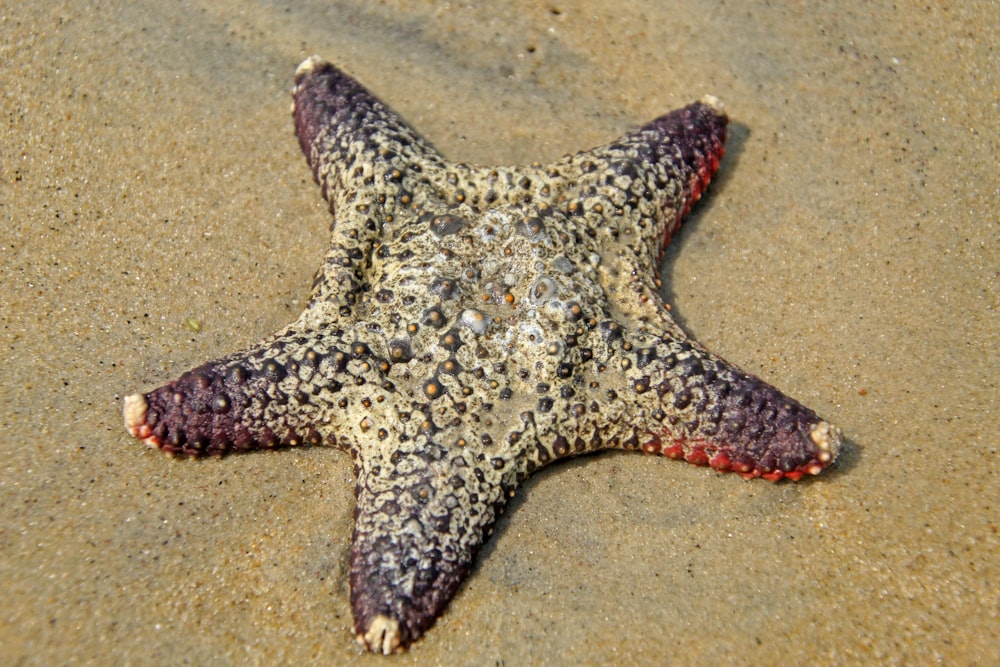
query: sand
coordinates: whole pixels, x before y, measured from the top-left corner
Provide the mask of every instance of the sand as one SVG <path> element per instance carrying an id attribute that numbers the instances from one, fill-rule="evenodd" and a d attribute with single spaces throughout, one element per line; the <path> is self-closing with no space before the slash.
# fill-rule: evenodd
<path id="1" fill-rule="evenodd" d="M 451 158 L 477 163 L 541 161 L 607 141 L 641 122 L 710 92 L 723 99 L 733 118 L 729 151 L 717 180 L 666 254 L 664 294 L 681 324 L 704 344 L 798 398 L 844 429 L 850 443 L 835 468 L 809 482 L 769 484 L 649 456 L 612 452 L 551 466 L 522 487 L 463 589 L 431 632 L 393 664 L 997 664 L 1000 660 L 1000 490 L 997 452 L 1000 274 L 1000 32 L 996 2 L 870 3 L 846 10 L 841 3 L 743 2 L 489 3 L 353 2 L 279 4 L 138 2 L 99 6 L 45 1 L 0 7 L 0 347 L 4 354 L 0 425 L 0 663 L 12 665 L 154 665 L 389 664 L 364 653 L 353 643 L 346 574 L 353 505 L 350 457 L 328 448 L 305 448 L 203 461 L 173 461 L 127 437 L 120 418 L 122 396 L 155 387 L 198 363 L 252 343 L 296 317 L 324 249 L 329 218 L 295 141 L 288 111 L 292 72 L 303 57 L 320 53 L 362 80 Z"/>

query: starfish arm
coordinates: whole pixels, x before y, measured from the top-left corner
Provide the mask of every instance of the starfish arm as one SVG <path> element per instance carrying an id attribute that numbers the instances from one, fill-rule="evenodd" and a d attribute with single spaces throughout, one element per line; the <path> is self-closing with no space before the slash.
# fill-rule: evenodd
<path id="1" fill-rule="evenodd" d="M 361 185 L 377 193 L 393 191 L 402 198 L 409 186 L 418 186 L 422 183 L 420 171 L 430 166 L 443 166 L 444 160 L 433 147 L 393 111 L 354 79 L 319 57 L 312 56 L 301 63 L 296 71 L 293 95 L 293 116 L 300 145 L 326 198 L 334 190 L 355 190 Z M 361 192 L 354 191 L 353 196 L 364 196 Z"/>
<path id="2" fill-rule="evenodd" d="M 431 182 L 444 168 L 445 162 L 435 149 L 393 111 L 355 80 L 328 62 L 314 56 L 301 63 L 296 73 L 293 94 L 293 116 L 300 145 L 334 217 L 331 227 L 331 246 L 316 276 L 310 307 L 331 303 L 345 316 L 351 314 L 366 288 L 373 249 L 385 233 L 384 227 L 408 211 L 416 200 L 423 200 L 437 190 Z"/>
<path id="3" fill-rule="evenodd" d="M 168 453 L 190 456 L 214 455 L 305 443 L 347 446 L 336 439 L 345 408 L 350 406 L 353 387 L 370 383 L 378 386 L 383 377 L 369 347 L 333 330 L 319 332 L 303 327 L 301 320 L 255 347 L 209 362 L 148 393 L 126 396 L 124 410 L 125 427 L 132 435 Z"/>
<path id="4" fill-rule="evenodd" d="M 609 148 L 614 151 L 634 152 L 638 163 L 646 168 L 644 188 L 659 193 L 652 199 L 666 225 L 657 239 L 664 247 L 683 218 L 700 198 L 718 169 L 725 150 L 728 119 L 720 102 L 712 96 L 706 96 L 702 100 L 659 117 L 627 135 Z M 664 187 L 669 182 L 675 183 L 675 187 Z"/>
<path id="5" fill-rule="evenodd" d="M 747 478 L 760 477 L 773 481 L 785 478 L 797 480 L 807 474 L 817 475 L 835 460 L 842 443 L 841 430 L 820 418 L 816 413 L 759 378 L 704 350 L 690 340 L 632 334 L 623 336 L 622 343 L 611 346 L 609 367 L 620 368 L 625 378 L 617 378 L 629 391 L 623 406 L 626 428 L 608 423 L 610 446 L 643 450 L 739 474 Z"/>
<path id="6" fill-rule="evenodd" d="M 546 169 L 549 174 L 559 176 L 563 185 L 562 197 L 570 202 L 570 212 L 587 214 L 596 203 L 602 206 L 596 219 L 603 223 L 608 220 L 607 207 L 624 214 L 624 219 L 638 223 L 643 232 L 640 237 L 652 247 L 654 260 L 679 226 L 682 219 L 699 199 L 717 170 L 724 154 L 729 120 L 720 102 L 711 95 L 702 100 L 665 114 L 607 144 L 563 158 Z"/>
<path id="7" fill-rule="evenodd" d="M 429 441 L 416 448 L 399 442 L 390 456 L 370 456 L 356 462 L 358 479 L 356 521 L 351 552 L 351 600 L 358 642 L 375 652 L 389 653 L 405 649 L 435 623 L 468 574 L 474 558 L 514 488 L 512 469 L 505 475 L 490 465 L 481 465 L 481 457 L 470 451 L 456 451 Z"/>
<path id="8" fill-rule="evenodd" d="M 740 474 L 746 478 L 761 477 L 771 481 L 817 474 L 835 461 L 843 440 L 840 430 L 767 383 L 707 351 L 688 338 L 627 331 L 611 319 L 596 324 L 593 335 L 581 337 L 563 358 L 561 379 L 549 381 L 533 406 L 520 402 L 520 424 L 508 424 L 502 442 L 517 446 L 508 457 L 519 481 L 537 469 L 562 458 L 609 449 L 640 450 Z"/>
<path id="9" fill-rule="evenodd" d="M 651 321 L 678 336 L 685 336 L 662 307 L 659 291 L 659 263 L 663 249 L 679 226 L 683 217 L 700 197 L 718 168 L 725 149 L 728 119 L 717 99 L 707 98 L 654 119 L 641 127 L 608 144 L 564 158 L 544 169 L 551 183 L 558 183 L 560 206 L 600 258 L 597 278 L 606 295 L 611 315 L 630 328 Z"/>

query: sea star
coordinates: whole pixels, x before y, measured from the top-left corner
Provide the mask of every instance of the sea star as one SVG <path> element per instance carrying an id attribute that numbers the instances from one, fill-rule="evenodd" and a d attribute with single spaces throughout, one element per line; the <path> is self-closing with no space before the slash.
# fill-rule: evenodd
<path id="1" fill-rule="evenodd" d="M 200 456 L 284 445 L 332 445 L 351 452 L 357 483 L 350 581 L 356 637 L 366 648 L 387 653 L 404 649 L 428 629 L 452 599 L 509 498 L 530 473 L 560 458 L 610 448 L 640 450 L 774 481 L 819 473 L 837 456 L 842 433 L 806 407 L 702 348 L 675 324 L 661 299 L 657 266 L 664 246 L 713 176 L 723 154 L 728 120 L 718 101 L 710 97 L 658 118 L 612 143 L 541 166 L 482 168 L 447 161 L 402 120 L 356 81 L 314 55 L 296 70 L 293 111 L 297 137 L 334 216 L 331 246 L 315 279 L 309 304 L 297 321 L 255 346 L 198 367 L 150 393 L 125 398 L 124 420 L 130 434 L 167 453 Z"/>

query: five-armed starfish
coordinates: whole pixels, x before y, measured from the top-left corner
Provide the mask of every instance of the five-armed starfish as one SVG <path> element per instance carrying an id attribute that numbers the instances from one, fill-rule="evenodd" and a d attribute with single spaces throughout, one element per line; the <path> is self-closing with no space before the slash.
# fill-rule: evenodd
<path id="1" fill-rule="evenodd" d="M 296 322 L 250 349 L 207 363 L 150 393 L 125 398 L 124 421 L 131 434 L 166 452 L 197 456 L 305 443 L 332 445 L 351 452 L 357 481 L 350 584 L 357 639 L 371 650 L 388 653 L 406 648 L 429 628 L 451 600 L 509 498 L 532 471 L 561 458 L 608 448 L 640 450 L 774 481 L 818 473 L 837 457 L 841 431 L 773 387 L 705 350 L 675 325 L 661 299 L 657 265 L 665 245 L 719 166 L 729 120 L 712 97 L 658 118 L 608 145 L 542 165 L 513 168 L 482 168 L 447 161 L 402 120 L 356 81 L 315 56 L 301 64 L 295 76 L 294 112 L 297 137 L 334 216 L 331 246 L 316 276 L 309 304 Z"/>

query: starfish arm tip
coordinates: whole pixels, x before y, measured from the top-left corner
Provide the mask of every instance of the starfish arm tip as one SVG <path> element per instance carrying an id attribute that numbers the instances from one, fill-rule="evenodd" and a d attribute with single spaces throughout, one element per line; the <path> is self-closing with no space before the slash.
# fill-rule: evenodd
<path id="1" fill-rule="evenodd" d="M 820 467 L 814 471 L 810 470 L 813 474 L 818 474 L 822 468 L 836 460 L 843 441 L 843 436 L 840 428 L 824 420 L 819 422 L 810 430 L 809 437 L 817 448 L 816 459 Z"/>
<path id="2" fill-rule="evenodd" d="M 296 69 L 294 77 L 297 84 L 299 80 L 300 78 L 317 69 L 326 62 L 319 55 L 311 55 L 300 63 Z"/>
<path id="3" fill-rule="evenodd" d="M 403 650 L 402 639 L 399 620 L 385 615 L 378 615 L 371 622 L 367 630 L 363 633 L 359 632 L 357 636 L 357 642 L 364 647 L 373 652 L 389 655 Z"/>
<path id="4" fill-rule="evenodd" d="M 141 429 L 145 424 L 145 417 L 148 410 L 148 402 L 143 394 L 136 393 L 125 397 L 123 410 L 124 424 L 129 433 L 138 438 Z"/>
<path id="5" fill-rule="evenodd" d="M 726 111 L 724 103 L 717 97 L 708 93 L 700 99 L 701 103 L 709 107 L 715 111 L 718 116 L 726 116 Z"/>
<path id="6" fill-rule="evenodd" d="M 147 420 L 149 409 L 149 403 L 146 396 L 138 392 L 125 397 L 123 409 L 124 425 L 129 434 L 138 439 L 151 448 L 160 448 L 160 441 L 154 433 Z"/>

